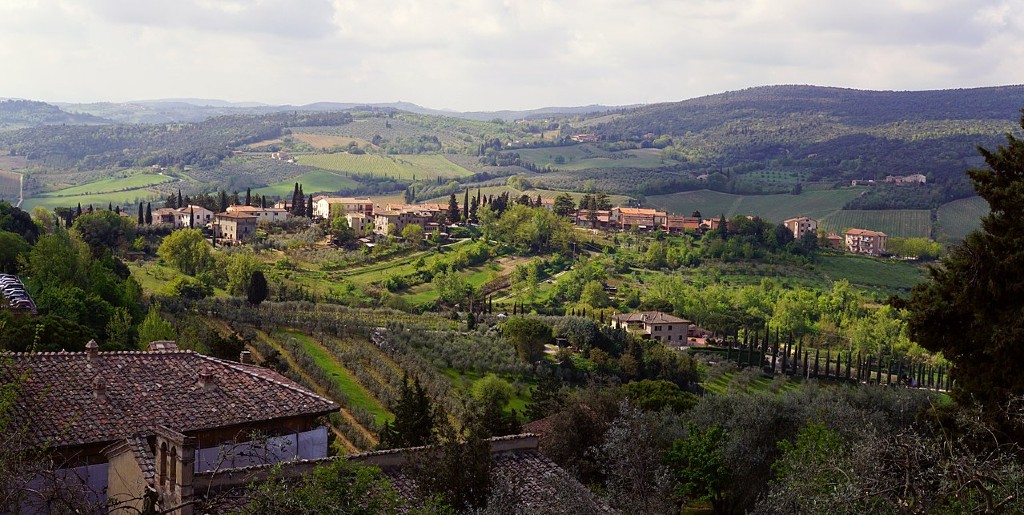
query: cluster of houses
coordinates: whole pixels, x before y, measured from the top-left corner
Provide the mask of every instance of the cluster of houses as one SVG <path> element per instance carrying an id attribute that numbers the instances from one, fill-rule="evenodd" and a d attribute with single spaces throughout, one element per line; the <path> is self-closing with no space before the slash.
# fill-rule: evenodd
<path id="1" fill-rule="evenodd" d="M 889 175 L 885 177 L 884 182 L 889 184 L 900 185 L 926 184 L 928 178 L 922 174 L 916 173 L 903 176 Z M 850 182 L 852 186 L 874 185 L 877 182 L 873 179 L 855 179 Z"/>
<path id="2" fill-rule="evenodd" d="M 818 239 L 827 247 L 839 250 L 845 250 L 854 253 L 877 256 L 886 252 L 886 243 L 888 236 L 883 232 L 869 230 L 857 228 L 852 228 L 845 231 L 844 236 L 833 233 L 827 234 Z M 808 233 L 817 234 L 818 225 L 816 220 L 803 216 L 787 219 L 783 223 L 793 234 L 795 239 L 799 239 Z"/>
<path id="3" fill-rule="evenodd" d="M 655 209 L 649 208 L 614 207 L 608 210 L 593 210 L 583 209 L 577 210 L 574 216 L 574 221 L 577 226 L 591 229 L 620 230 L 660 230 L 670 233 L 680 233 L 686 230 L 696 231 L 705 230 L 716 230 L 720 219 L 703 219 L 699 217 L 678 215 Z"/>
<path id="4" fill-rule="evenodd" d="M 280 203 L 272 207 L 265 207 L 238 205 L 229 206 L 224 213 L 216 213 L 202 206 L 196 205 L 189 205 L 178 208 L 162 208 L 153 210 L 153 223 L 170 224 L 177 228 L 210 228 L 218 239 L 225 242 L 240 242 L 249 238 L 255 233 L 257 225 L 260 221 L 271 222 L 286 221 L 292 216 L 288 209 Z"/>

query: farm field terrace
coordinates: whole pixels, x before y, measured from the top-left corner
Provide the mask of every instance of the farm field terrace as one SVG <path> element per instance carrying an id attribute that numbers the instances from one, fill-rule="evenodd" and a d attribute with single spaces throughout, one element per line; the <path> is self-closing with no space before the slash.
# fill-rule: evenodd
<path id="1" fill-rule="evenodd" d="M 54 191 L 34 195 L 25 199 L 22 208 L 28 210 L 40 206 L 50 209 L 63 206 L 74 206 L 78 204 L 99 206 L 108 204 L 121 205 L 129 205 L 162 197 L 162 193 L 156 186 L 178 180 L 172 177 L 153 173 L 129 173 L 119 177 L 110 177 Z"/>
<path id="2" fill-rule="evenodd" d="M 372 154 L 352 154 L 342 152 L 338 153 L 301 155 L 296 157 L 298 163 L 336 172 L 347 172 L 358 175 L 369 175 L 411 180 L 432 179 L 439 177 L 448 179 L 469 176 L 472 172 L 455 164 L 441 155 L 435 154 L 416 155 L 406 154 L 384 156 Z"/>
<path id="3" fill-rule="evenodd" d="M 950 202 L 939 207 L 937 211 L 937 226 L 935 238 L 941 241 L 951 241 L 962 240 L 970 232 L 980 227 L 981 218 L 989 213 L 989 205 L 984 198 L 976 196 Z"/>
<path id="4" fill-rule="evenodd" d="M 334 192 L 344 189 L 357 187 L 359 182 L 341 173 L 328 171 L 312 171 L 265 187 L 254 189 L 252 193 L 274 197 L 288 198 L 294 192 L 294 183 L 301 183 L 304 193 L 309 194 L 319 192 Z"/>
<path id="5" fill-rule="evenodd" d="M 611 152 L 592 145 L 580 145 L 516 150 L 522 159 L 543 168 L 549 166 L 561 170 L 573 171 L 594 168 L 656 168 L 667 165 L 676 164 L 676 161 L 662 158 L 660 149 L 645 149 L 627 150 Z"/>
<path id="6" fill-rule="evenodd" d="M 932 234 L 931 225 L 931 211 L 926 209 L 920 210 L 908 210 L 842 210 L 831 214 L 819 220 L 819 224 L 825 231 L 840 234 L 845 230 L 851 228 L 858 228 L 884 232 L 891 237 L 911 238 L 909 237 L 931 238 Z"/>

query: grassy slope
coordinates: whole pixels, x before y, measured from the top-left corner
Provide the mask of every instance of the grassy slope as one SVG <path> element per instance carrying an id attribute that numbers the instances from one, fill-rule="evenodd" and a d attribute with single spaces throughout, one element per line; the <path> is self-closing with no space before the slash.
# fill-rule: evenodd
<path id="1" fill-rule="evenodd" d="M 293 193 L 295 182 L 301 183 L 305 195 L 319 192 L 332 192 L 347 188 L 355 188 L 359 183 L 351 178 L 337 172 L 325 171 L 312 171 L 303 175 L 253 190 L 257 194 L 286 198 Z"/>
<path id="2" fill-rule="evenodd" d="M 517 150 L 522 159 L 542 167 L 550 166 L 560 170 L 567 170 L 572 171 L 593 168 L 655 168 L 670 164 L 675 164 L 675 161 L 662 159 L 660 149 L 644 149 L 610 152 L 593 145 L 582 144 L 573 146 L 524 149 Z M 555 162 L 560 157 L 563 163 Z"/>
<path id="3" fill-rule="evenodd" d="M 307 336 L 295 331 L 282 331 L 274 335 L 280 338 L 294 338 L 310 356 L 316 364 L 333 378 L 337 387 L 348 397 L 350 404 L 354 407 L 359 407 L 373 414 L 378 424 L 393 420 L 393 415 L 386 411 L 372 394 L 364 388 L 346 367 L 337 361 L 331 353 L 318 342 Z"/>
<path id="4" fill-rule="evenodd" d="M 825 277 L 832 280 L 845 279 L 856 285 L 871 288 L 889 288 L 908 289 L 921 282 L 925 279 L 922 269 L 908 263 L 846 254 L 825 254 L 818 257 L 816 267 Z"/>
<path id="5" fill-rule="evenodd" d="M 780 194 L 774 195 L 735 195 L 705 190 L 646 197 L 647 205 L 666 209 L 671 212 L 687 214 L 697 210 L 706 218 L 716 217 L 723 213 L 728 217 L 740 215 L 756 215 L 773 222 L 780 222 L 785 219 L 796 216 L 808 216 L 812 218 L 820 219 L 841 209 L 844 204 L 859 194 L 863 190 L 856 187 L 831 190 L 807 191 L 799 195 Z"/>
<path id="6" fill-rule="evenodd" d="M 908 210 L 841 210 L 822 218 L 819 222 L 824 230 L 841 234 L 844 229 L 853 228 L 858 228 L 881 231 L 890 236 L 906 238 L 911 237 L 931 237 L 931 210 Z"/>
<path id="7" fill-rule="evenodd" d="M 980 227 L 980 219 L 990 211 L 987 201 L 980 197 L 975 196 L 969 198 L 956 200 L 939 207 L 937 215 L 938 219 L 937 233 L 934 238 L 942 241 L 961 240 L 971 231 Z"/>

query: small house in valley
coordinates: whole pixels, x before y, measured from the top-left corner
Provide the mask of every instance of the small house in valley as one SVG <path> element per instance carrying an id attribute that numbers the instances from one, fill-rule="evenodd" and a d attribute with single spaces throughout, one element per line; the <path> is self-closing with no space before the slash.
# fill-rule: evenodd
<path id="1" fill-rule="evenodd" d="M 661 312 L 653 311 L 619 314 L 611 316 L 611 327 L 625 330 L 643 337 L 660 341 L 679 346 L 687 344 L 687 337 L 691 321 Z"/>

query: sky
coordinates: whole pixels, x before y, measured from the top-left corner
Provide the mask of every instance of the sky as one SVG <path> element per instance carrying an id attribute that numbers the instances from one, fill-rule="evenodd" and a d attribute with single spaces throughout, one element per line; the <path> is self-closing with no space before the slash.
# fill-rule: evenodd
<path id="1" fill-rule="evenodd" d="M 297 105 L 315 102 L 413 102 L 429 108 L 477 111 L 599 104 L 620 105 L 674 101 L 762 85 L 805 84 L 879 90 L 920 90 L 1024 84 L 1024 0 L 428 0 L 0 0 L 0 96 L 59 102 L 122 101 L 165 98 L 201 98 Z"/>

